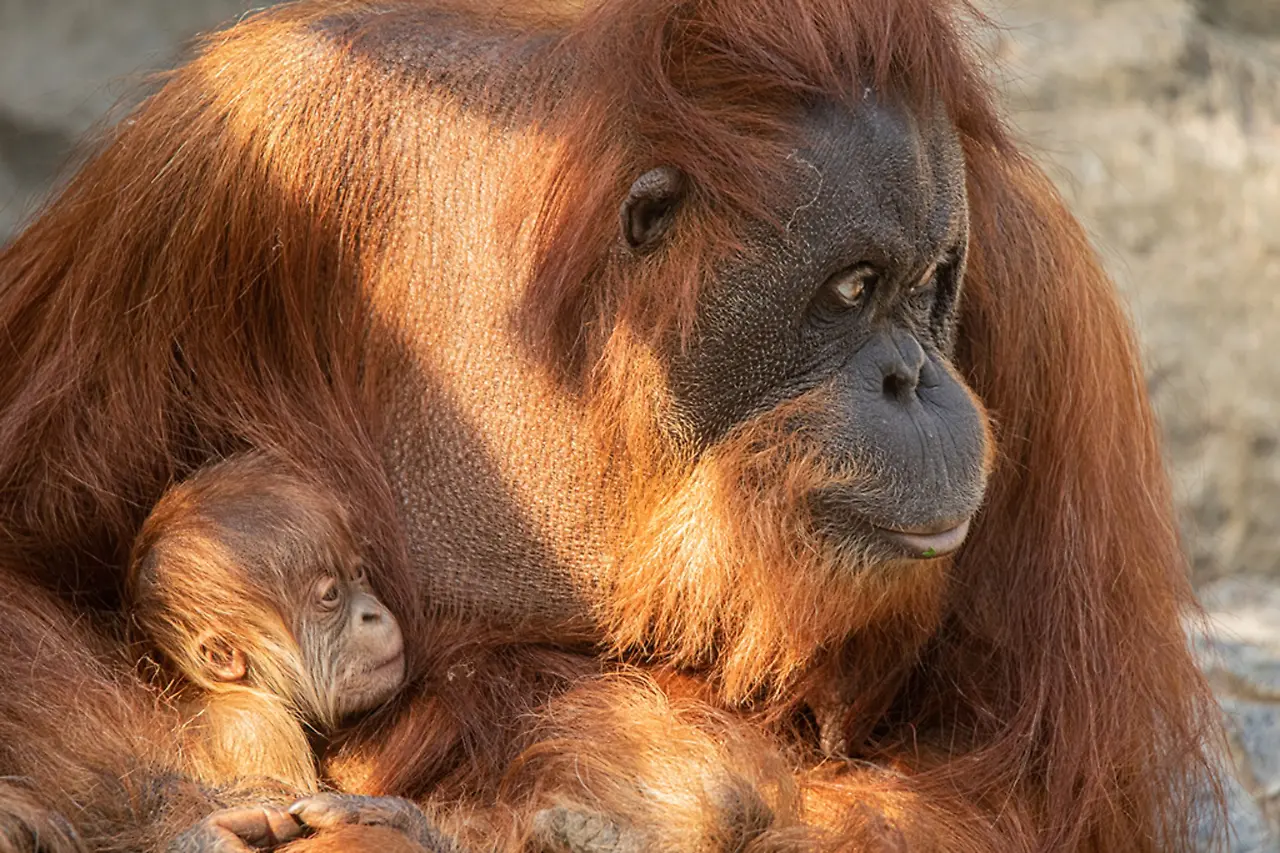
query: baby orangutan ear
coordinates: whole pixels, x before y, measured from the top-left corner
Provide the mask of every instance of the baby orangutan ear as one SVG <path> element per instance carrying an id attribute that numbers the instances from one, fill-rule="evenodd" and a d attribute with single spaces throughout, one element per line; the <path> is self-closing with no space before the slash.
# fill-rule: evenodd
<path id="1" fill-rule="evenodd" d="M 674 221 L 676 210 L 686 194 L 687 180 L 681 171 L 673 167 L 665 166 L 650 170 L 642 175 L 633 183 L 620 211 L 621 226 L 624 239 L 631 249 L 638 252 L 653 248 L 665 236 Z"/>
<path id="2" fill-rule="evenodd" d="M 224 682 L 239 682 L 247 676 L 247 661 L 241 650 L 232 646 L 227 640 L 208 631 L 200 640 L 199 649 L 205 668 L 213 679 Z"/>

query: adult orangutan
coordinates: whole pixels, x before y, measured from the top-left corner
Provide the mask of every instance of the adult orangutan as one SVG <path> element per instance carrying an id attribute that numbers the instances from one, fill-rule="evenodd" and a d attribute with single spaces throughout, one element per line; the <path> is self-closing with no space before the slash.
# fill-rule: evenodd
<path id="1" fill-rule="evenodd" d="M 262 446 L 284 448 L 344 496 L 379 570 L 372 586 L 404 626 L 416 688 L 392 711 L 336 747 L 329 778 L 350 791 L 420 797 L 447 830 L 480 847 L 538 845 L 583 850 L 853 849 L 1146 851 L 1184 848 L 1214 711 L 1178 623 L 1190 602 L 1150 409 L 1126 321 L 1088 243 L 1046 180 L 1009 139 L 964 34 L 974 17 L 962 0 L 615 0 L 511 10 L 492 2 L 299 2 L 262 13 L 211 39 L 142 106 L 0 259 L 0 331 L 10 367 L 0 377 L 0 521 L 5 559 L 42 584 L 114 607 L 129 543 L 163 489 L 212 457 Z M 378 802 L 317 808 L 317 815 L 377 823 Z"/>

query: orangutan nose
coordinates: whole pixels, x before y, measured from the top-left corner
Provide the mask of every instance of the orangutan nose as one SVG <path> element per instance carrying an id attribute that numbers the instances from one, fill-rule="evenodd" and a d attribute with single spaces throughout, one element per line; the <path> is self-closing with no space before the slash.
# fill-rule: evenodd
<path id="1" fill-rule="evenodd" d="M 927 363 L 925 351 L 913 335 L 899 329 L 893 329 L 881 333 L 865 344 L 859 354 L 859 359 L 873 375 L 878 377 L 884 397 L 902 403 L 910 402 L 921 383 L 922 373 Z"/>

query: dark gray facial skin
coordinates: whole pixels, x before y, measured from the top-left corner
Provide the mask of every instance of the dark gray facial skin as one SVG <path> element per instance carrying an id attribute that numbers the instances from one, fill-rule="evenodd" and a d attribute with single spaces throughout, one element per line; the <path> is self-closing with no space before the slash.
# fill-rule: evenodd
<path id="1" fill-rule="evenodd" d="M 786 233 L 763 229 L 748 238 L 749 252 L 726 265 L 704 297 L 693 342 L 672 358 L 670 378 L 681 432 L 705 449 L 738 424 L 808 390 L 820 388 L 833 405 L 823 417 L 829 463 L 861 472 L 859 486 L 828 489 L 812 498 L 814 522 L 833 536 L 857 540 L 885 559 L 938 556 L 959 548 L 985 489 L 986 430 L 983 417 L 950 366 L 957 302 L 965 263 L 968 228 L 962 157 L 953 131 L 946 120 L 920 121 L 905 110 L 867 98 L 857 110 L 827 105 L 810 111 L 806 144 L 789 158 L 801 190 L 778 212 Z"/>

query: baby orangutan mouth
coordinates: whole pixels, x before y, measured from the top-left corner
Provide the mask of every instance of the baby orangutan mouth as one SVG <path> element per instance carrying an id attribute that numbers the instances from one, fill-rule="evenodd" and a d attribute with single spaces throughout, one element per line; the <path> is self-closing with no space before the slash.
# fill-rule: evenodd
<path id="1" fill-rule="evenodd" d="M 399 686 L 404 677 L 405 665 L 403 646 L 398 650 L 389 656 L 385 661 L 375 664 L 369 674 L 385 677 L 395 682 L 395 686 Z"/>
<path id="2" fill-rule="evenodd" d="M 406 669 L 403 638 L 398 622 L 381 602 L 361 583 L 360 588 L 353 591 L 346 616 L 344 666 L 339 669 L 341 686 L 337 692 L 337 711 L 342 716 L 369 710 L 390 699 L 403 684 Z"/>
<path id="3" fill-rule="evenodd" d="M 406 671 L 406 663 L 402 636 L 397 623 L 388 614 L 385 626 L 377 640 L 387 648 L 384 656 L 371 662 L 365 669 L 349 674 L 344 680 L 347 686 L 345 693 L 347 700 L 339 705 L 342 715 L 361 713 L 376 707 L 391 699 L 404 684 Z"/>

